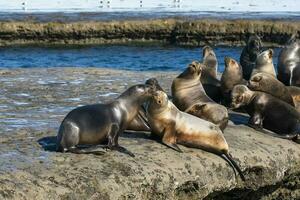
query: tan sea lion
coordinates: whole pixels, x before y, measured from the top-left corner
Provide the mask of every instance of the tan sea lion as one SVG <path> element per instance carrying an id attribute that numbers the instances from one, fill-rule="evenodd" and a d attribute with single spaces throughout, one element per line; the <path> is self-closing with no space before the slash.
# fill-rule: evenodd
<path id="1" fill-rule="evenodd" d="M 276 74 L 275 69 L 273 63 L 273 55 L 274 53 L 272 49 L 267 49 L 269 50 L 264 51 L 257 56 L 256 63 L 251 75 L 251 77 L 257 73 L 262 72 L 267 73 L 275 77 L 276 77 Z"/>
<path id="2" fill-rule="evenodd" d="M 209 46 L 204 46 L 203 49 L 202 53 L 203 57 L 202 58 L 203 68 L 201 78 L 201 82 L 207 95 L 216 102 L 220 102 L 222 98 L 221 87 L 220 89 L 221 84 L 217 77 L 217 73 L 218 63 L 216 55 L 212 48 Z"/>
<path id="3" fill-rule="evenodd" d="M 152 132 L 154 134 L 161 138 L 162 138 L 162 143 L 171 148 L 177 151 L 182 152 L 180 148 L 176 144 L 181 144 L 188 147 L 199 148 L 216 154 L 220 156 L 226 160 L 232 167 L 238 171 L 242 180 L 245 180 L 242 171 L 232 158 L 229 153 L 229 148 L 220 128 L 212 123 L 189 114 L 181 111 L 170 101 L 165 93 L 161 91 L 157 91 L 153 96 L 153 98 L 149 101 L 149 105 L 147 109 L 147 115 Z"/>
<path id="4" fill-rule="evenodd" d="M 243 78 L 243 75 L 242 68 L 237 61 L 229 57 L 225 57 L 224 60 L 225 65 L 225 69 L 221 77 L 221 90 L 224 97 L 224 101 L 225 105 L 229 105 L 230 103 L 230 97 L 231 91 L 235 85 L 242 84 L 246 84 L 246 82 Z"/>
<path id="5" fill-rule="evenodd" d="M 287 103 L 276 98 L 271 95 L 262 92 L 252 91 L 247 87 L 243 85 L 238 85 L 233 88 L 232 93 L 232 108 L 237 108 L 244 107 L 250 116 L 249 122 L 248 122 L 250 126 L 256 129 L 261 130 L 264 128 L 275 133 L 273 134 L 267 131 L 267 133 L 281 138 L 288 139 L 292 140 L 300 144 L 300 115 L 295 108 Z"/>
<path id="6" fill-rule="evenodd" d="M 264 92 L 284 101 L 293 106 L 295 106 L 293 99 L 287 87 L 273 76 L 266 73 L 258 73 L 251 77 L 251 78 L 248 83 L 248 86 L 251 90 Z"/>
<path id="7" fill-rule="evenodd" d="M 123 147 L 118 144 L 118 137 L 128 126 L 138 113 L 140 106 L 152 96 L 154 89 L 148 85 L 136 85 L 131 87 L 124 92 L 115 100 L 110 103 L 89 105 L 76 108 L 67 114 L 60 126 L 57 138 L 57 151 L 64 152 L 68 151 L 75 153 L 93 153 L 97 151 L 96 148 L 101 147 L 108 148 L 112 150 L 117 150 L 128 154 L 134 156 L 133 154 Z M 91 147 L 83 149 L 79 148 L 78 145 L 95 145 Z M 101 144 L 108 141 L 108 145 L 99 145 Z"/>
<path id="8" fill-rule="evenodd" d="M 207 120 L 216 124 L 223 130 L 225 129 L 228 123 L 228 113 L 227 109 L 223 106 L 216 103 L 211 99 L 207 96 L 201 83 L 200 80 L 203 64 L 196 61 L 193 61 L 178 77 L 173 80 L 172 87 L 172 95 L 174 104 L 179 108 L 179 110 L 183 111 L 201 118 Z"/>

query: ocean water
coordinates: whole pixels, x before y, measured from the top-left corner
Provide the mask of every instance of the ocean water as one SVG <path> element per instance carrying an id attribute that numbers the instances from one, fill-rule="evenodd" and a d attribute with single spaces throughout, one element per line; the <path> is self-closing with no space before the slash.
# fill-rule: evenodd
<path id="1" fill-rule="evenodd" d="M 99 67 L 130 70 L 141 71 L 157 70 L 170 71 L 183 70 L 192 60 L 201 60 L 202 56 L 202 48 L 188 48 L 169 46 L 78 46 L 58 47 L 60 46 L 38 47 L 23 46 L 21 47 L 0 47 L 0 68 L 15 68 L 52 67 Z M 242 47 L 214 47 L 219 63 L 219 72 L 224 71 L 224 57 L 227 56 L 231 57 L 239 61 L 239 58 L 242 51 Z M 274 63 L 276 67 L 278 54 L 280 50 L 279 48 L 275 48 Z"/>

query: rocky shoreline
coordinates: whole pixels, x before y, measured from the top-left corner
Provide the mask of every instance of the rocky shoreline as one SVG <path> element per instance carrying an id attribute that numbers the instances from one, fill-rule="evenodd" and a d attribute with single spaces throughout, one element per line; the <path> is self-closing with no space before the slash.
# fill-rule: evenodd
<path id="1" fill-rule="evenodd" d="M 153 20 L 98 21 L 62 22 L 33 22 L 35 21 L 13 22 L 0 22 L 0 46 L 15 45 L 42 45 L 57 44 L 68 45 L 105 44 L 161 44 L 191 46 L 202 46 L 206 44 L 215 45 L 240 46 L 245 44 L 247 37 L 251 34 L 255 33 L 261 36 L 265 46 L 283 46 L 293 33 L 298 33 L 299 38 L 300 21 L 268 20 L 229 20 L 207 19 L 155 19 Z"/>
<path id="2" fill-rule="evenodd" d="M 108 152 L 104 155 L 77 155 L 68 153 L 64 154 L 53 152 L 55 138 L 59 124 L 67 112 L 76 106 L 109 101 L 131 85 L 142 82 L 151 77 L 157 77 L 163 88 L 170 92 L 170 85 L 177 72 L 140 72 L 90 68 L 38 68 L 34 69 L 17 69 L 13 70 L 5 69 L 0 70 L 0 104 L 1 108 L 0 127 L 0 199 L 7 199 L 180 199 L 300 199 L 300 150 L 299 145 L 289 141 L 265 135 L 242 124 L 247 122 L 248 116 L 231 112 L 231 121 L 224 134 L 229 144 L 231 153 L 246 175 L 246 182 L 242 182 L 239 177 L 235 177 L 233 171 L 225 161 L 216 155 L 197 149 L 181 147 L 184 153 L 178 153 L 149 138 L 149 133 L 126 133 L 121 136 L 120 143 L 136 154 L 135 158 L 116 152 Z"/>

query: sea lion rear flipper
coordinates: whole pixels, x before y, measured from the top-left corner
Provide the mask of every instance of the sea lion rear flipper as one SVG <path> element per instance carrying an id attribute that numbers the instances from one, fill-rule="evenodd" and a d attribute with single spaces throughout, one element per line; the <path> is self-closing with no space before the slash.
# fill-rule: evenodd
<path id="1" fill-rule="evenodd" d="M 221 155 L 222 158 L 226 160 L 231 167 L 236 170 L 237 170 L 243 182 L 244 181 L 246 180 L 244 175 L 243 174 L 242 170 L 240 168 L 237 163 L 236 163 L 232 157 L 229 153 L 225 153 Z"/>
<path id="2" fill-rule="evenodd" d="M 162 140 L 162 143 L 168 147 L 173 149 L 174 150 L 179 152 L 182 153 L 182 151 L 178 146 L 176 143 L 176 137 L 175 133 L 176 133 L 175 127 L 175 123 L 169 123 L 166 127 L 163 132 L 164 132 Z"/>

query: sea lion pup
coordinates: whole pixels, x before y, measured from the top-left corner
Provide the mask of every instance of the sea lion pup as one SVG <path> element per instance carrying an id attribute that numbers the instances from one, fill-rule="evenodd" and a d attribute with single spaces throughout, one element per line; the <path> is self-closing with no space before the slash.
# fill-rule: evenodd
<path id="1" fill-rule="evenodd" d="M 184 145 L 188 147 L 199 148 L 216 154 L 220 156 L 228 162 L 233 169 L 236 169 L 240 175 L 242 180 L 246 180 L 245 179 L 242 172 L 229 153 L 229 148 L 220 128 L 212 123 L 194 116 L 187 113 L 181 112 L 172 102 L 168 100 L 167 94 L 161 91 L 156 91 L 152 98 L 149 102 L 149 106 L 147 108 L 147 115 L 152 132 L 160 138 L 162 138 L 162 143 L 176 151 L 182 152 L 180 148 L 176 144 L 180 144 Z"/>
<path id="2" fill-rule="evenodd" d="M 178 77 L 173 80 L 172 87 L 171 91 L 172 91 L 173 102 L 180 110 L 196 116 L 209 121 L 219 126 L 221 130 L 225 129 L 228 123 L 228 113 L 227 109 L 223 106 L 216 103 L 211 99 L 207 96 L 201 83 L 200 80 L 203 64 L 196 61 L 193 61 Z"/>
<path id="3" fill-rule="evenodd" d="M 284 101 L 293 106 L 295 106 L 293 99 L 287 87 L 273 76 L 265 73 L 258 73 L 251 77 L 251 78 L 248 83 L 248 88 L 255 91 L 259 91 L 267 93 L 275 97 Z"/>
<path id="4" fill-rule="evenodd" d="M 97 152 L 96 148 L 101 147 L 108 148 L 112 150 L 115 150 L 126 153 L 132 156 L 135 156 L 123 147 L 118 144 L 118 137 L 123 132 L 138 113 L 140 106 L 152 96 L 154 90 L 150 85 L 136 85 L 131 87 L 124 92 L 115 100 L 110 103 L 89 105 L 76 108 L 67 114 L 60 126 L 57 138 L 57 151 L 64 152 L 68 151 L 75 153 L 92 153 Z M 84 149 L 80 149 L 77 145 L 97 145 Z M 102 143 L 108 141 L 108 145 L 99 145 Z"/>
<path id="5" fill-rule="evenodd" d="M 233 88 L 232 93 L 232 108 L 245 107 L 246 111 L 250 115 L 249 124 L 252 127 L 259 130 L 263 130 L 262 127 L 273 132 L 277 134 L 267 133 L 274 136 L 295 141 L 295 142 L 300 143 L 300 115 L 295 108 L 285 102 L 278 99 L 266 93 L 252 91 L 244 85 L 238 85 Z M 262 131 L 265 133 L 267 131 Z"/>
<path id="6" fill-rule="evenodd" d="M 242 67 L 243 74 L 243 78 L 246 80 L 249 80 L 253 69 L 255 66 L 256 60 L 258 55 L 261 53 L 262 45 L 261 39 L 257 35 L 253 35 L 249 37 L 246 45 L 243 49 L 240 58 L 240 63 Z"/>
<path id="7" fill-rule="evenodd" d="M 216 102 L 220 102 L 222 98 L 222 95 L 220 87 L 220 82 L 217 77 L 217 71 L 218 63 L 216 55 L 212 48 L 209 46 L 204 46 L 203 48 L 202 55 L 203 53 L 202 63 L 204 64 L 203 67 L 201 78 L 201 82 L 207 95 Z"/>
<path id="8" fill-rule="evenodd" d="M 139 108 L 138 115 L 131 121 L 126 130 L 135 131 L 137 131 L 150 132 L 151 130 L 148 124 L 148 120 L 146 116 L 145 103 Z M 159 90 L 164 91 L 160 85 L 159 84 L 156 78 L 151 78 L 147 80 L 146 80 L 145 84 L 151 86 L 157 90 Z"/>
<path id="9" fill-rule="evenodd" d="M 299 40 L 296 39 L 296 34 L 294 34 L 283 49 L 281 51 L 278 58 L 278 74 L 277 78 L 283 83 L 288 86 L 290 85 L 299 86 L 300 86 L 300 44 Z"/>
<path id="10" fill-rule="evenodd" d="M 257 56 L 256 63 L 251 75 L 251 77 L 257 73 L 262 72 L 267 73 L 275 77 L 276 77 L 276 74 L 275 69 L 273 63 L 273 55 L 274 53 L 272 49 L 267 49 L 269 50 L 264 51 Z"/>
<path id="11" fill-rule="evenodd" d="M 246 84 L 246 82 L 243 78 L 243 76 L 242 67 L 233 59 L 229 57 L 225 57 L 224 59 L 225 65 L 225 69 L 221 77 L 221 90 L 224 97 L 224 101 L 225 105 L 229 106 L 230 104 L 230 97 L 231 91 L 235 85 L 242 84 Z"/>

